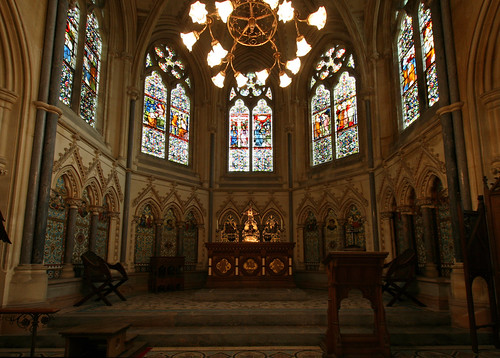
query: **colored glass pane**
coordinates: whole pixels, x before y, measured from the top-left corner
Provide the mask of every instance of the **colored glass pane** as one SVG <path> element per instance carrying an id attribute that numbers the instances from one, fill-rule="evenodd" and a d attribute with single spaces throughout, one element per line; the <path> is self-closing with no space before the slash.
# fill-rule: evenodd
<path id="1" fill-rule="evenodd" d="M 60 100 L 65 104 L 69 106 L 71 102 L 72 91 L 76 62 L 78 39 L 78 33 L 80 13 L 78 6 L 74 6 L 76 7 L 68 10 L 65 34 L 65 38 L 61 81 L 60 94 Z"/>
<path id="2" fill-rule="evenodd" d="M 191 89 L 191 81 L 189 77 L 188 76 L 185 80 L 185 82 Z"/>
<path id="3" fill-rule="evenodd" d="M 437 77 L 434 41 L 431 13 L 430 9 L 425 9 L 424 4 L 420 2 L 419 9 L 419 21 L 422 49 L 422 59 L 426 78 L 427 94 L 428 106 L 430 107 L 439 100 L 439 93 Z"/>
<path id="4" fill-rule="evenodd" d="M 229 119 L 230 124 L 229 127 L 229 171 L 249 171 L 250 167 L 249 162 L 249 132 L 249 110 L 241 99 L 238 99 L 230 110 Z"/>
<path id="5" fill-rule="evenodd" d="M 252 150 L 252 171 L 264 171 L 269 172 L 273 170 L 273 155 L 272 132 L 272 110 L 264 99 L 260 99 L 257 106 L 253 108 L 252 113 L 253 120 L 252 123 L 253 143 Z"/>
<path id="6" fill-rule="evenodd" d="M 266 92 L 266 97 L 268 97 L 271 101 L 272 99 L 272 92 L 270 88 L 268 88 Z"/>
<path id="7" fill-rule="evenodd" d="M 336 158 L 339 159 L 359 152 L 359 148 L 357 112 L 356 87 L 356 80 L 346 71 L 341 74 L 338 84 L 334 87 L 334 101 L 336 132 Z"/>
<path id="8" fill-rule="evenodd" d="M 147 76 L 145 81 L 143 119 L 142 145 L 141 150 L 144 153 L 156 156 L 161 158 L 165 158 L 165 139 L 166 107 L 167 90 L 160 76 L 157 72 L 153 71 L 151 75 Z"/>
<path id="9" fill-rule="evenodd" d="M 84 54 L 83 72 L 80 107 L 80 115 L 85 121 L 93 127 L 95 127 L 95 120 L 97 105 L 97 97 L 99 81 L 100 61 L 102 42 L 99 32 L 98 20 L 93 12 L 87 18 L 86 36 Z"/>
<path id="10" fill-rule="evenodd" d="M 151 67 L 153 64 L 151 60 L 151 58 L 150 54 L 147 54 L 146 59 L 146 67 Z"/>
<path id="11" fill-rule="evenodd" d="M 230 102 L 235 96 L 236 98 L 236 92 L 234 87 L 232 88 L 231 89 L 229 98 Z"/>
<path id="12" fill-rule="evenodd" d="M 405 129 L 419 117 L 419 104 L 417 84 L 416 62 L 415 57 L 415 50 L 413 38 L 413 32 L 412 19 L 410 16 L 406 15 L 402 22 L 401 31 L 398 38 L 398 49 L 400 80 L 400 86 L 402 98 L 403 124 Z"/>
<path id="13" fill-rule="evenodd" d="M 189 135 L 190 113 L 190 100 L 181 84 L 177 84 L 176 88 L 171 91 L 170 110 L 169 154 L 168 159 L 181 164 L 187 165 L 189 157 L 188 152 Z"/>
<path id="14" fill-rule="evenodd" d="M 331 48 L 327 51 L 321 56 L 321 60 L 316 64 L 316 70 L 319 74 L 319 79 L 323 80 L 328 77 L 339 71 L 343 64 L 344 58 L 346 51 L 345 49 L 339 46 L 336 46 Z"/>
<path id="15" fill-rule="evenodd" d="M 313 165 L 321 164 L 333 160 L 331 141 L 331 112 L 330 91 L 326 89 L 324 85 L 320 85 L 316 88 L 316 92 L 312 99 L 311 105 L 312 109 L 311 117 L 313 152 Z"/>

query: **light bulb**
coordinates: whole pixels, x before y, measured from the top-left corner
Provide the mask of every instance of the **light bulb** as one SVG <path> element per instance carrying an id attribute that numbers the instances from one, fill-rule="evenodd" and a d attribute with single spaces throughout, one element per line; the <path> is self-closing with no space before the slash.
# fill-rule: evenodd
<path id="1" fill-rule="evenodd" d="M 224 49 L 218 41 L 213 42 L 213 46 L 212 50 L 208 53 L 207 58 L 207 62 L 211 68 L 212 67 L 219 65 L 224 57 L 226 56 L 228 52 Z"/>
<path id="2" fill-rule="evenodd" d="M 234 74 L 237 82 L 238 87 L 240 88 L 246 85 L 248 78 L 243 75 L 242 73 L 238 72 Z"/>
<path id="3" fill-rule="evenodd" d="M 309 15 L 307 19 L 307 23 L 312 26 L 315 26 L 320 30 L 325 26 L 326 22 L 327 15 L 325 7 L 321 6 L 316 12 Z"/>
<path id="4" fill-rule="evenodd" d="M 220 18 L 224 23 L 226 23 L 228 18 L 232 12 L 233 10 L 233 6 L 230 0 L 226 0 L 228 1 L 220 2 L 215 2 L 215 5 Z"/>
<path id="5" fill-rule="evenodd" d="M 286 66 L 286 68 L 290 70 L 293 74 L 297 74 L 299 72 L 301 64 L 300 58 L 298 57 L 293 60 L 287 61 Z"/>
<path id="6" fill-rule="evenodd" d="M 283 71 L 280 74 L 279 79 L 280 77 L 280 87 L 284 88 L 288 86 L 292 81 L 290 77 Z"/>
<path id="7" fill-rule="evenodd" d="M 297 37 L 297 48 L 296 55 L 299 57 L 301 57 L 307 54 L 311 49 L 311 47 L 307 42 L 304 37 L 304 36 L 300 35 L 302 36 Z"/>
<path id="8" fill-rule="evenodd" d="M 199 38 L 199 36 L 198 32 L 194 31 L 193 32 L 187 33 L 181 33 L 180 35 L 183 41 L 183 42 L 190 52 L 191 50 L 192 52 L 192 48 Z"/>
<path id="9" fill-rule="evenodd" d="M 220 71 L 216 76 L 212 77 L 212 82 L 213 80 L 214 85 L 220 88 L 223 88 L 224 84 L 225 76 L 224 72 Z"/>
<path id="10" fill-rule="evenodd" d="M 278 5 L 279 4 L 279 0 L 264 0 L 264 2 L 268 4 L 271 8 L 272 9 L 274 10 Z"/>
<path id="11" fill-rule="evenodd" d="M 269 71 L 268 69 L 264 69 L 264 70 L 257 72 L 256 73 L 257 79 L 263 84 L 265 84 L 265 82 L 267 79 L 269 75 Z"/>
<path id="12" fill-rule="evenodd" d="M 279 18 L 279 20 L 284 22 L 285 23 L 288 21 L 292 20 L 294 16 L 294 9 L 292 5 L 291 1 L 287 1 L 285 0 L 279 7 L 277 14 L 278 14 Z"/>
<path id="13" fill-rule="evenodd" d="M 189 14 L 192 19 L 193 22 L 196 23 L 205 24 L 207 20 L 207 16 L 208 12 L 207 12 L 205 4 L 204 4 L 199 1 L 197 1 L 191 5 Z"/>

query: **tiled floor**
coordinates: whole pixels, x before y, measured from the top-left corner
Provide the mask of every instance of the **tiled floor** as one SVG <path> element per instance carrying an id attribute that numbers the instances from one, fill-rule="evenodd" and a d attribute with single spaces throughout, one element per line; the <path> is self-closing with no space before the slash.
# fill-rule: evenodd
<path id="1" fill-rule="evenodd" d="M 151 348 L 142 358 L 322 358 L 322 353 L 320 347 L 230 347 L 226 348 L 216 347 L 196 348 L 192 347 L 184 348 L 172 348 L 159 347 L 155 348 Z M 424 347 L 414 348 L 394 347 L 391 349 L 393 358 L 487 358 L 500 357 L 500 350 L 497 350 L 492 347 L 480 347 L 479 354 L 474 354 L 469 347 Z M 49 349 L 46 348 L 42 349 L 37 349 L 35 357 L 64 357 L 64 350 L 60 348 Z M 26 349 L 0 349 L 0 357 L 28 357 L 30 352 Z"/>

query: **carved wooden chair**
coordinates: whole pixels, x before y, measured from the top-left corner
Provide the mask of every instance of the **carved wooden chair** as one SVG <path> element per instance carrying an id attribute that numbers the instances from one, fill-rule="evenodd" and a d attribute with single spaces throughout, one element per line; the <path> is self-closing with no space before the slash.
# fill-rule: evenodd
<path id="1" fill-rule="evenodd" d="M 421 302 L 408 291 L 409 287 L 416 279 L 416 269 L 417 259 L 415 251 L 412 249 L 407 249 L 402 253 L 384 266 L 388 269 L 383 276 L 383 286 L 382 288 L 383 292 L 388 292 L 392 297 L 391 301 L 386 305 L 389 307 L 393 305 L 396 301 L 401 300 L 404 295 L 418 305 L 423 307 L 426 305 Z"/>
<path id="2" fill-rule="evenodd" d="M 109 301 L 106 296 L 112 292 L 114 292 L 122 301 L 126 301 L 126 298 L 119 292 L 118 287 L 128 280 L 128 276 L 124 268 L 120 263 L 110 264 L 93 252 L 92 251 L 88 251 L 81 256 L 84 267 L 83 283 L 91 290 L 88 294 L 75 304 L 74 306 L 79 306 L 94 296 L 97 296 L 97 300 L 102 300 L 106 305 L 110 306 L 112 305 Z"/>

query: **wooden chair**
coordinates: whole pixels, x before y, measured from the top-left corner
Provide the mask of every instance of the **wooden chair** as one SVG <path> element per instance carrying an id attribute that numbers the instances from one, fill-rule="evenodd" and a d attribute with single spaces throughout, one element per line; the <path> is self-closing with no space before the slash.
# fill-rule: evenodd
<path id="1" fill-rule="evenodd" d="M 94 296 L 97 296 L 97 300 L 102 300 L 106 305 L 110 306 L 112 305 L 106 297 L 109 293 L 114 292 L 122 301 L 126 301 L 126 298 L 119 292 L 118 287 L 128 280 L 128 276 L 124 268 L 120 263 L 110 264 L 93 252 L 92 251 L 88 251 L 81 256 L 84 267 L 83 281 L 90 290 L 88 294 L 75 304 L 74 306 L 79 306 Z"/>
<path id="2" fill-rule="evenodd" d="M 409 286 L 416 280 L 416 269 L 417 259 L 415 251 L 412 249 L 408 249 L 388 263 L 383 266 L 388 269 L 383 277 L 383 286 L 382 288 L 383 292 L 387 292 L 394 297 L 386 306 L 390 307 L 397 301 L 402 299 L 402 296 L 405 296 L 420 306 L 424 307 L 426 306 L 410 293 L 408 292 Z"/>

